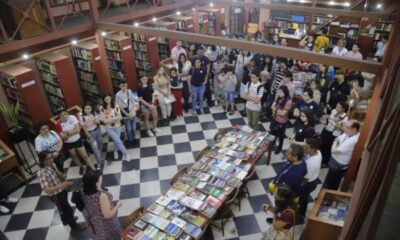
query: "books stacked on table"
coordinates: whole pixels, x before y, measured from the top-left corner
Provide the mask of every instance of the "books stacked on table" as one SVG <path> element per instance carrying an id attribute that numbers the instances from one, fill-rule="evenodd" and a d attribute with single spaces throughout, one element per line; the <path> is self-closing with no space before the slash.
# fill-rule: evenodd
<path id="1" fill-rule="evenodd" d="M 317 214 L 318 217 L 325 220 L 335 221 L 341 224 L 344 224 L 344 219 L 347 212 L 347 203 L 337 200 L 332 200 L 334 201 L 329 200 L 325 200 L 321 205 Z"/>

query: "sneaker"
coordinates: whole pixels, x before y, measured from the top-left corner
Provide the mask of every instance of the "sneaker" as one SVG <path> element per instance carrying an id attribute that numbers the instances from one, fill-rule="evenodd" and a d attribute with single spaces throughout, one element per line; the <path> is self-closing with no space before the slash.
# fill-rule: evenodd
<path id="1" fill-rule="evenodd" d="M 114 151 L 114 158 L 116 161 L 119 157 L 119 155 L 117 151 Z"/>
<path id="2" fill-rule="evenodd" d="M 154 137 L 154 136 L 153 132 L 149 129 L 148 131 L 147 129 L 147 135 L 150 137 Z"/>
<path id="3" fill-rule="evenodd" d="M 162 133 L 163 131 L 157 128 L 155 128 L 152 130 L 156 133 Z"/>
<path id="4" fill-rule="evenodd" d="M 129 154 L 127 154 L 123 156 L 123 160 L 127 161 L 128 163 L 131 159 L 131 158 Z"/>
<path id="5" fill-rule="evenodd" d="M 197 116 L 197 114 L 194 110 L 192 113 L 193 116 Z"/>
<path id="6" fill-rule="evenodd" d="M 6 207 L 2 205 L 0 205 L 0 212 L 4 214 L 6 214 L 10 212 L 10 210 Z"/>
<path id="7" fill-rule="evenodd" d="M 82 231 L 86 229 L 87 228 L 85 224 L 83 223 L 77 223 L 72 226 L 71 227 L 72 230 L 75 231 Z"/>
<path id="8" fill-rule="evenodd" d="M 5 202 L 10 203 L 14 203 L 18 202 L 18 198 L 15 198 L 10 197 L 6 198 Z"/>

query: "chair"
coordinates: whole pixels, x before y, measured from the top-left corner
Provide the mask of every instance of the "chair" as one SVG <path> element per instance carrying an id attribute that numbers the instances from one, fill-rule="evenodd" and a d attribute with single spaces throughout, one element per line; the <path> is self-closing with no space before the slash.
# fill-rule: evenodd
<path id="1" fill-rule="evenodd" d="M 247 185 L 248 182 L 252 177 L 255 173 L 255 169 L 257 169 L 254 167 L 251 172 L 247 177 L 243 179 L 242 185 L 238 188 L 237 203 L 235 202 L 233 203 L 239 207 L 239 212 L 241 209 L 241 199 L 244 197 L 250 197 L 249 191 Z"/>
<path id="2" fill-rule="evenodd" d="M 204 157 L 202 156 L 205 156 L 211 149 L 211 147 L 209 146 L 204 147 L 200 152 L 198 152 L 195 158 L 195 161 L 198 161 Z"/>
<path id="3" fill-rule="evenodd" d="M 222 138 L 228 131 L 228 128 L 223 128 L 219 130 L 214 136 L 214 140 L 215 142 L 219 142 Z"/>
<path id="4" fill-rule="evenodd" d="M 122 228 L 125 229 L 131 224 L 144 212 L 144 208 L 142 207 L 140 207 L 135 210 L 123 220 L 122 224 Z"/>
<path id="5" fill-rule="evenodd" d="M 218 210 L 211 222 L 211 225 L 222 231 L 222 235 L 224 236 L 224 227 L 229 218 L 234 218 L 234 215 L 230 207 L 238 195 L 239 191 L 239 188 L 237 188 L 235 193 L 230 199 L 226 200 Z M 220 221 L 220 225 L 217 224 L 217 221 Z"/>
<path id="6" fill-rule="evenodd" d="M 182 176 L 187 173 L 187 169 L 188 171 L 187 167 L 185 167 L 179 170 L 178 171 L 172 178 L 170 182 L 171 186 L 175 184 L 179 179 Z"/>

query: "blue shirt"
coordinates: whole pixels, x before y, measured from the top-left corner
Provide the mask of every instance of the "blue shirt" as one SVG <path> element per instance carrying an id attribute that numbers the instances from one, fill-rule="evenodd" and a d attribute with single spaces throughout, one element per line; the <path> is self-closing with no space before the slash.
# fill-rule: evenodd
<path id="1" fill-rule="evenodd" d="M 192 85 L 198 87 L 202 86 L 202 85 L 205 80 L 206 74 L 206 70 L 203 68 L 198 69 L 194 68 L 193 67 L 191 82 Z"/>
<path id="2" fill-rule="evenodd" d="M 296 195 L 299 195 L 301 187 L 304 177 L 307 173 L 307 167 L 304 161 L 300 162 L 302 163 L 297 164 L 287 163 L 279 172 L 275 178 L 273 182 L 277 184 L 284 183 L 290 186 L 293 191 Z"/>

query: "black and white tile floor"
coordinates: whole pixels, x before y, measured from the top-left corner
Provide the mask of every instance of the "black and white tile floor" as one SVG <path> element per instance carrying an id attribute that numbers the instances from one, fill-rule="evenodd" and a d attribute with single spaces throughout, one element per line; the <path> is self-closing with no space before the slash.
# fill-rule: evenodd
<path id="1" fill-rule="evenodd" d="M 206 108 L 204 114 L 196 116 L 185 114 L 183 119 L 172 121 L 169 126 L 159 127 L 163 132 L 149 138 L 143 129 L 140 134 L 140 147 L 128 149 L 132 160 L 128 162 L 119 160 L 112 160 L 112 165 L 106 165 L 103 174 L 103 185 L 108 188 L 116 200 L 121 200 L 122 206 L 118 212 L 118 216 L 121 220 L 139 206 L 147 207 L 170 187 L 169 180 L 181 167 L 193 165 L 195 154 L 205 146 L 214 144 L 213 137 L 218 129 L 238 124 L 245 124 L 247 120 L 238 110 L 231 116 L 224 114 L 221 107 Z M 31 240 L 42 239 L 56 240 L 71 239 L 88 239 L 86 232 L 78 234 L 71 232 L 69 226 L 63 226 L 58 213 L 53 204 L 41 189 L 38 182 L 35 180 L 10 195 L 19 198 L 18 203 L 6 205 L 12 210 L 9 214 L 0 214 L 0 229 L 9 240 L 27 239 Z M 225 237 L 219 230 L 212 228 L 208 232 L 205 239 L 260 239 L 263 232 L 267 230 L 268 225 L 265 221 L 267 215 L 260 208 L 261 204 L 273 202 L 272 196 L 267 193 L 266 184 L 275 176 L 277 171 L 285 162 L 281 155 L 272 155 L 271 166 L 266 166 L 266 158 L 261 159 L 256 168 L 256 175 L 248 183 L 250 197 L 241 200 L 241 211 L 234 205 L 233 210 L 235 218 L 230 218 L 225 227 Z M 70 159 L 65 162 L 64 167 L 68 169 L 67 178 L 75 182 L 74 187 L 78 186 L 80 181 L 79 168 L 72 165 Z M 113 159 L 113 142 L 108 142 L 104 148 L 104 152 L 109 160 Z M 312 199 L 317 196 L 322 184 L 319 184 L 317 190 L 312 193 Z M 321 169 L 320 180 L 325 178 L 327 169 Z M 299 236 L 303 226 L 296 226 L 295 235 Z M 79 222 L 83 221 L 82 213 L 75 211 Z M 263 123 L 261 128 L 268 129 L 270 123 Z M 287 129 L 287 135 L 292 136 L 292 129 Z M 243 109 L 243 104 L 238 104 L 238 109 Z M 289 144 L 285 141 L 284 149 Z M 313 205 L 309 204 L 309 211 Z M 108 141 L 108 136 L 103 139 Z"/>

